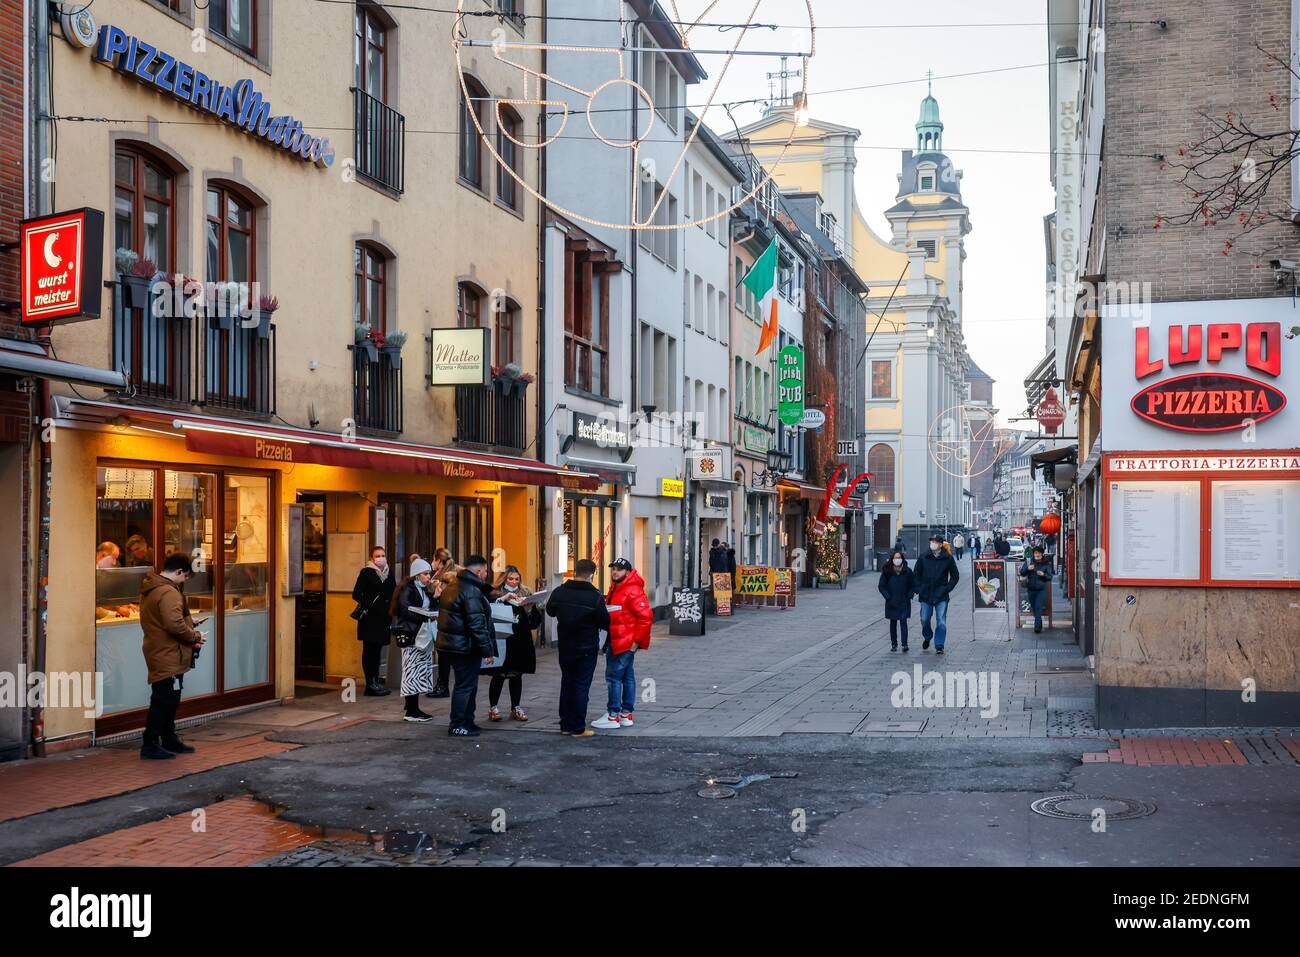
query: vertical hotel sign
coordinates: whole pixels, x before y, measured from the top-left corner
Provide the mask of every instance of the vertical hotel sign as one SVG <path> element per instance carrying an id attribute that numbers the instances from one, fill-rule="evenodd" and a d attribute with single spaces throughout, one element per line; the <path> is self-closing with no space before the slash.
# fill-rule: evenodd
<path id="1" fill-rule="evenodd" d="M 40 326 L 77 320 L 99 318 L 101 309 L 104 217 L 102 211 L 83 208 L 21 222 L 20 228 L 21 272 L 21 317 L 24 325 Z"/>

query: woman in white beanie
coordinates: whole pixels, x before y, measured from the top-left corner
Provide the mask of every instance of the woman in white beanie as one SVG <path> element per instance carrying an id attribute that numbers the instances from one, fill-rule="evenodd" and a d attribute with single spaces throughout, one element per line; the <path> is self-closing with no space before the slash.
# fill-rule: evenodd
<path id="1" fill-rule="evenodd" d="M 391 624 L 390 629 L 402 651 L 402 669 L 401 690 L 405 705 L 405 720 L 413 722 L 429 722 L 433 718 L 419 709 L 419 695 L 432 692 L 434 687 L 433 642 L 435 631 L 433 619 L 409 610 L 417 607 L 432 611 L 436 603 L 433 597 L 431 584 L 432 570 L 429 562 L 416 558 L 410 564 L 410 576 L 396 589 L 390 609 Z"/>

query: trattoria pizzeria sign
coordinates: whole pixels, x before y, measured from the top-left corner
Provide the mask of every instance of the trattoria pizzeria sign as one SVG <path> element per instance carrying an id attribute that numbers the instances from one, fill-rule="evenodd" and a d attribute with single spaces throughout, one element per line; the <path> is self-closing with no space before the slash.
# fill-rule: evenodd
<path id="1" fill-rule="evenodd" d="M 1106 450 L 1211 448 L 1240 449 L 1244 438 L 1268 447 L 1291 445 L 1297 428 L 1293 419 L 1288 429 L 1288 394 L 1299 388 L 1300 364 L 1283 332 L 1300 319 L 1289 298 L 1180 302 L 1129 306 L 1113 315 L 1103 310 L 1102 400 Z"/>

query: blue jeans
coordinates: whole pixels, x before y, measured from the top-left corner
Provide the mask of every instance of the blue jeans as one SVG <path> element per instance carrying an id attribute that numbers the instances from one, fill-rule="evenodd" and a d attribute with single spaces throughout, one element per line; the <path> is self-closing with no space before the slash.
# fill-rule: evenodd
<path id="1" fill-rule="evenodd" d="M 949 601 L 945 599 L 932 605 L 921 601 L 919 607 L 922 626 L 922 638 L 928 641 L 933 637 L 936 648 L 942 649 L 945 645 L 946 633 L 946 618 Z M 931 618 L 932 614 L 938 619 L 932 633 L 931 624 Z"/>
<path id="2" fill-rule="evenodd" d="M 1035 629 L 1039 631 L 1042 627 L 1042 615 L 1045 607 L 1047 595 L 1046 588 L 1035 591 L 1028 591 L 1028 598 L 1034 614 L 1035 624 Z"/>
<path id="3" fill-rule="evenodd" d="M 633 712 L 636 694 L 636 684 L 634 668 L 635 652 L 630 650 L 617 655 L 607 651 L 605 677 L 608 688 L 608 696 L 607 713 L 611 716 Z"/>

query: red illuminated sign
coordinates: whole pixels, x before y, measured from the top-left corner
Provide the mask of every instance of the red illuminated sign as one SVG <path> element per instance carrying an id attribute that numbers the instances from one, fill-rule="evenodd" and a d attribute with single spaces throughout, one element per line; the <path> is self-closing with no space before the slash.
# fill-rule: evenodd
<path id="1" fill-rule="evenodd" d="M 41 326 L 80 319 L 99 318 L 102 298 L 103 214 L 100 210 L 85 208 L 24 221 L 20 228 L 21 266 L 21 311 L 23 324 Z"/>
<path id="2" fill-rule="evenodd" d="M 1176 377 L 1152 384 L 1133 397 L 1131 407 L 1137 415 L 1155 424 L 1182 431 L 1205 432 L 1225 431 L 1243 428 L 1251 422 L 1258 423 L 1277 414 L 1287 405 L 1286 395 L 1270 384 L 1234 374 L 1206 372 Z"/>
<path id="3" fill-rule="evenodd" d="M 1198 363 L 1204 358 L 1210 363 L 1219 363 L 1226 353 L 1239 351 L 1245 343 L 1247 366 L 1275 377 L 1281 374 L 1281 323 L 1260 323 L 1246 324 L 1244 332 L 1241 323 L 1213 323 L 1204 328 L 1200 325 L 1168 327 L 1166 359 L 1170 368 L 1180 365 Z M 1152 357 L 1149 326 L 1135 329 L 1135 375 L 1139 380 L 1164 368 L 1166 360 Z"/>
<path id="4" fill-rule="evenodd" d="M 1037 419 L 1047 434 L 1053 435 L 1065 421 L 1066 409 L 1060 401 L 1054 388 L 1049 387 L 1037 410 Z"/>

